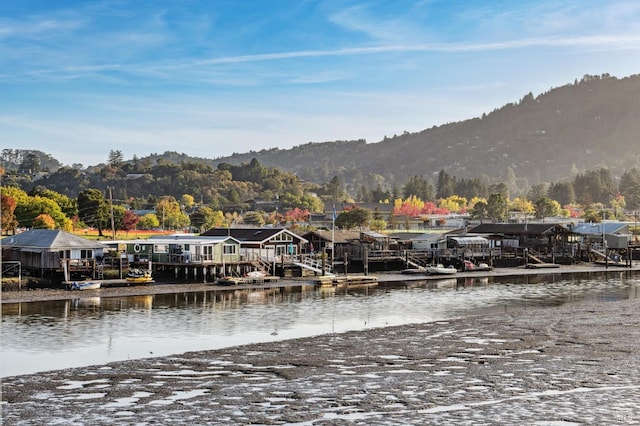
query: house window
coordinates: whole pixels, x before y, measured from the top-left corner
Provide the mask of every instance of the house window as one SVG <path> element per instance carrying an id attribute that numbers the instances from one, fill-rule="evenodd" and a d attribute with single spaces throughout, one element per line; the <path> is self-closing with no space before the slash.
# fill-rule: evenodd
<path id="1" fill-rule="evenodd" d="M 167 253 L 169 250 L 169 246 L 165 244 L 157 244 L 155 245 L 154 246 L 154 253 Z"/>
<path id="2" fill-rule="evenodd" d="M 235 255 L 237 252 L 237 246 L 235 245 L 234 245 L 227 244 L 223 245 L 223 254 L 226 255 Z"/>
<path id="3" fill-rule="evenodd" d="M 81 249 L 80 252 L 80 258 L 83 259 L 89 259 L 93 257 L 93 250 L 89 249 Z"/>
<path id="4" fill-rule="evenodd" d="M 71 251 L 69 250 L 61 250 L 63 251 L 59 251 L 59 255 L 61 259 L 67 259 L 71 258 Z"/>
<path id="5" fill-rule="evenodd" d="M 213 260 L 213 247 L 211 246 L 205 246 L 203 247 L 202 248 L 203 254 L 203 258 L 205 261 L 209 261 Z"/>
<path id="6" fill-rule="evenodd" d="M 282 242 L 282 241 L 286 242 L 293 241 L 293 236 L 289 234 L 285 233 L 283 233 L 281 234 L 276 236 L 272 239 L 269 241 L 276 242 Z"/>

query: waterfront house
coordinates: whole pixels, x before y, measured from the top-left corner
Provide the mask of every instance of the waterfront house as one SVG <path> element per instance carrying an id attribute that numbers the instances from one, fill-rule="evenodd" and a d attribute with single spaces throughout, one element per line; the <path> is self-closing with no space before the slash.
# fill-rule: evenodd
<path id="1" fill-rule="evenodd" d="M 81 276 L 94 277 L 98 274 L 99 261 L 103 258 L 105 246 L 101 242 L 89 240 L 61 230 L 34 229 L 11 236 L 6 237 L 1 240 L 2 250 L 2 263 L 18 261 L 23 273 L 57 282 L 64 280 L 77 279 Z"/>
<path id="2" fill-rule="evenodd" d="M 631 238 L 630 233 L 629 224 L 624 222 L 602 222 L 600 223 L 579 223 L 572 228 L 573 233 L 577 235 L 581 244 L 595 247 L 602 248 L 603 244 L 603 237 L 606 241 L 608 249 L 627 249 Z"/>
<path id="3" fill-rule="evenodd" d="M 240 242 L 232 237 L 203 237 L 186 234 L 178 235 L 159 235 L 146 239 L 130 240 L 106 243 L 116 248 L 121 257 L 125 257 L 129 263 L 143 263 L 148 262 L 168 264 L 195 264 L 204 265 L 237 262 L 241 260 L 240 247 Z"/>
<path id="4" fill-rule="evenodd" d="M 201 237 L 232 237 L 239 242 L 241 255 L 245 260 L 250 261 L 259 259 L 266 262 L 281 261 L 282 256 L 295 256 L 301 253 L 308 242 L 306 239 L 284 228 L 213 228 L 201 234 Z"/>

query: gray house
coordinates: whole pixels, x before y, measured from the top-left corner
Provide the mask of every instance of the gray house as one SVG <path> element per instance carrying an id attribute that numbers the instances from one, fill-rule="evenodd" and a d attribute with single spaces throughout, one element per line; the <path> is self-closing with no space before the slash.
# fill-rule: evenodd
<path id="1" fill-rule="evenodd" d="M 97 273 L 97 259 L 103 258 L 105 246 L 99 242 L 86 239 L 61 230 L 52 230 L 36 229 L 3 238 L 0 242 L 2 249 L 2 262 L 19 262 L 24 273 L 37 277 L 50 279 L 55 282 L 81 275 L 95 277 Z"/>

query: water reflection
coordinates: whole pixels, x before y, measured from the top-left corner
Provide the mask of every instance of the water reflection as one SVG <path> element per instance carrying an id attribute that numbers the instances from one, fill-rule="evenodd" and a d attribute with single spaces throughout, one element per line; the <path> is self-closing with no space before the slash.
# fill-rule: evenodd
<path id="1" fill-rule="evenodd" d="M 134 358 L 164 355 L 194 350 L 221 348 L 252 342 L 261 342 L 391 325 L 440 320 L 469 315 L 533 308 L 585 301 L 606 301 L 640 297 L 640 279 L 630 271 L 605 274 L 527 276 L 516 278 L 452 278 L 386 283 L 373 287 L 315 289 L 312 285 L 267 289 L 231 289 L 159 295 L 103 298 L 83 297 L 60 301 L 2 304 L 2 376 L 20 374 Z"/>

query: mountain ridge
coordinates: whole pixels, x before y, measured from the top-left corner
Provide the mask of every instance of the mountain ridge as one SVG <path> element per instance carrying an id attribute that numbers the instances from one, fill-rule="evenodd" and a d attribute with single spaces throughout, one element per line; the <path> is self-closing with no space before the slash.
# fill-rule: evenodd
<path id="1" fill-rule="evenodd" d="M 449 123 L 414 133 L 406 133 L 374 143 L 367 143 L 363 140 L 308 143 L 288 149 L 274 148 L 216 159 L 214 163 L 240 163 L 255 158 L 265 166 L 278 168 L 312 181 L 326 181 L 336 174 L 353 188 L 376 181 L 388 185 L 401 184 L 414 175 L 433 177 L 441 170 L 458 177 L 485 177 L 492 181 L 512 180 L 519 187 L 569 178 L 573 175 L 599 167 L 609 168 L 615 176 L 619 176 L 626 170 L 640 165 L 640 75 L 618 78 L 604 74 L 600 76 L 586 76 L 569 84 L 551 89 L 537 96 L 529 93 L 516 103 L 510 103 L 481 116 L 454 123 Z"/>

